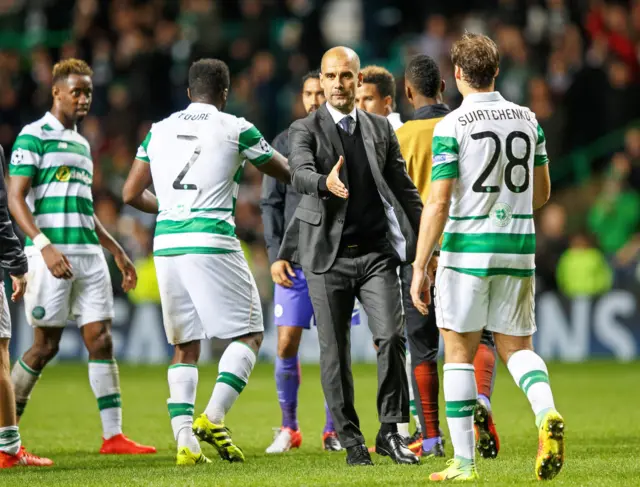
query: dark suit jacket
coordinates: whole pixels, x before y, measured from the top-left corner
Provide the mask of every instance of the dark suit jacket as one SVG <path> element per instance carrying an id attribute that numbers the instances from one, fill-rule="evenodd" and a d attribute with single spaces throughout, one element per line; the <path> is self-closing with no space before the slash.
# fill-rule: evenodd
<path id="1" fill-rule="evenodd" d="M 9 214 L 8 205 L 7 193 L 4 180 L 4 169 L 5 165 L 4 152 L 0 145 L 0 168 L 2 172 L 0 179 L 0 281 L 4 276 L 3 269 L 7 271 L 12 275 L 22 275 L 27 273 L 28 269 L 27 259 L 23 251 L 20 241 L 15 234 Z"/>
<path id="2" fill-rule="evenodd" d="M 326 177 L 344 152 L 336 126 L 327 108 L 324 104 L 318 110 L 307 117 L 293 123 L 289 129 L 290 165 L 292 172 L 292 184 L 295 190 L 303 194 L 302 198 L 287 229 L 279 254 L 279 258 L 299 263 L 302 267 L 318 273 L 326 272 L 334 263 L 340 244 L 348 202 L 333 195 L 319 190 L 319 181 Z M 393 128 L 386 118 L 358 110 L 357 118 L 371 170 L 376 186 L 372 191 L 378 191 L 383 202 L 388 223 L 387 237 L 403 263 L 414 262 L 422 205 L 418 191 L 408 175 Z M 348 188 L 348 160 L 340 170 L 340 178 Z"/>

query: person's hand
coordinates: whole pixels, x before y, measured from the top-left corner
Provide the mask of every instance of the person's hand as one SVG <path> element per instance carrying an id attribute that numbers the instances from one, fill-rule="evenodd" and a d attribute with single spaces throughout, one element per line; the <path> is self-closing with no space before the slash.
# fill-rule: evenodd
<path id="1" fill-rule="evenodd" d="M 122 289 L 126 292 L 136 288 L 137 284 L 137 273 L 134 265 L 124 251 L 119 251 L 114 256 L 116 263 L 123 276 L 122 284 Z"/>
<path id="2" fill-rule="evenodd" d="M 412 301 L 415 307 L 421 314 L 426 315 L 428 314 L 428 306 L 431 300 L 430 288 L 431 286 L 431 280 L 429 274 L 425 269 L 421 269 L 417 267 L 414 267 L 413 275 L 410 292 Z"/>
<path id="3" fill-rule="evenodd" d="M 345 157 L 341 156 L 336 164 L 332 169 L 327 178 L 327 187 L 330 192 L 338 197 L 343 199 L 347 199 L 349 194 L 347 189 L 339 178 L 339 172 L 341 168 L 344 163 L 344 158 Z"/>
<path id="4" fill-rule="evenodd" d="M 26 275 L 16 275 L 18 276 L 11 275 L 13 292 L 11 296 L 11 301 L 15 302 L 19 301 L 25 293 L 27 284 Z"/>
<path id="5" fill-rule="evenodd" d="M 284 260 L 276 260 L 271 266 L 271 273 L 272 279 L 274 283 L 284 287 L 289 288 L 293 286 L 293 282 L 288 277 L 297 277 L 292 267 L 288 261 Z"/>
<path id="6" fill-rule="evenodd" d="M 53 276 L 59 279 L 69 279 L 73 278 L 72 267 L 66 256 L 62 253 L 53 245 L 51 243 L 42 249 L 41 253 L 46 264 L 49 270 Z"/>

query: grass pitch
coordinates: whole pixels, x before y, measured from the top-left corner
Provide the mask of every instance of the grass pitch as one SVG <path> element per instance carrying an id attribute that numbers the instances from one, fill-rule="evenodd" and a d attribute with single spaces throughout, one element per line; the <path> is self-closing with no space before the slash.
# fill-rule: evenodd
<path id="1" fill-rule="evenodd" d="M 51 469 L 19 468 L 0 471 L 0 486 L 200 486 L 319 486 L 334 485 L 381 486 L 426 484 L 429 472 L 445 467 L 445 459 L 426 460 L 419 466 L 396 466 L 388 459 L 373 455 L 375 467 L 347 468 L 344 453 L 325 453 L 320 448 L 324 411 L 317 366 L 304 366 L 299 413 L 304 440 L 300 449 L 281 456 L 268 456 L 263 452 L 272 439 L 272 428 L 279 425 L 280 418 L 271 365 L 259 364 L 227 420 L 235 442 L 242 447 L 247 457 L 246 464 L 229 464 L 220 460 L 209 445 L 203 443 L 203 449 L 214 463 L 189 469 L 174 466 L 174 445 L 166 405 L 168 393 L 165 367 L 121 367 L 125 433 L 137 441 L 155 445 L 158 449 L 158 455 L 131 457 L 100 456 L 101 432 L 97 407 L 88 382 L 86 364 L 53 365 L 46 370 L 27 407 L 21 429 L 24 444 L 33 452 L 51 457 L 57 464 Z M 640 410 L 637 399 L 640 380 L 640 363 L 624 364 L 592 362 L 584 364 L 550 364 L 550 375 L 557 406 L 566 419 L 567 445 L 565 468 L 552 483 L 561 486 L 640 486 Z M 525 398 L 502 366 L 498 373 L 493 401 L 494 415 L 503 446 L 497 460 L 477 459 L 481 485 L 532 485 L 536 482 L 533 469 L 537 445 L 537 436 L 533 416 Z M 373 365 L 356 365 L 354 369 L 357 407 L 367 442 L 372 445 L 378 427 L 375 408 L 376 371 Z M 206 404 L 217 374 L 215 366 L 200 367 L 200 380 L 196 413 L 200 413 Z M 442 428 L 446 431 L 446 422 L 442 414 Z M 452 451 L 448 441 L 447 454 Z"/>

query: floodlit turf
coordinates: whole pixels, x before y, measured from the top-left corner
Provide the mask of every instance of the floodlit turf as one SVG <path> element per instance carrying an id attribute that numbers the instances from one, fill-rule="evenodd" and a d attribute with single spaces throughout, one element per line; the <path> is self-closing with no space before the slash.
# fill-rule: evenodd
<path id="1" fill-rule="evenodd" d="M 215 463 L 191 468 L 174 467 L 174 446 L 166 405 L 166 367 L 121 367 L 125 433 L 135 440 L 155 445 L 159 451 L 157 455 L 133 457 L 99 456 L 100 428 L 97 406 L 88 384 L 86 365 L 55 365 L 45 372 L 27 408 L 22 426 L 23 441 L 33 452 L 53 457 L 57 465 L 50 469 L 20 468 L 0 471 L 0 485 L 5 486 L 151 486 L 220 486 L 402 485 L 407 486 L 426 483 L 429 472 L 444 467 L 445 460 L 428 460 L 417 466 L 395 466 L 387 459 L 373 455 L 374 467 L 346 467 L 344 453 L 326 453 L 319 449 L 324 413 L 317 366 L 304 366 L 299 413 L 304 438 L 301 449 L 281 456 L 268 456 L 263 452 L 272 438 L 272 427 L 278 426 L 280 418 L 272 374 L 272 365 L 259 365 L 227 421 L 236 443 L 244 449 L 248 463 L 231 465 L 220 460 L 208 444 L 202 447 Z M 626 364 L 592 362 L 587 364 L 551 364 L 550 375 L 558 407 L 565 417 L 567 428 L 567 454 L 565 467 L 553 483 L 565 486 L 640 486 L 640 410 L 637 399 L 640 380 L 640 363 Z M 532 485 L 535 481 L 533 469 L 537 440 L 532 414 L 523 395 L 516 387 L 505 369 L 500 367 L 494 397 L 494 412 L 503 448 L 496 460 L 477 460 L 482 485 Z M 371 444 L 377 430 L 375 407 L 376 373 L 374 365 L 359 365 L 354 367 L 358 409 L 366 438 Z M 200 367 L 200 383 L 196 412 L 200 413 L 206 404 L 216 375 L 215 366 Z"/>

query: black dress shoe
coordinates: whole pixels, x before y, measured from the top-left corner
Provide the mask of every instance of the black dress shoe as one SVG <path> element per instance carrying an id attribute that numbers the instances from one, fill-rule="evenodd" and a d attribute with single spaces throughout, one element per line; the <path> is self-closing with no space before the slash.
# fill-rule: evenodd
<path id="1" fill-rule="evenodd" d="M 357 446 L 347 447 L 347 456 L 346 460 L 348 465 L 355 466 L 364 466 L 373 465 L 369 452 L 365 445 L 355 445 Z"/>
<path id="2" fill-rule="evenodd" d="M 398 432 L 391 432 L 384 434 L 379 432 L 376 438 L 376 453 L 382 456 L 389 456 L 396 464 L 419 464 L 420 460 L 407 446 L 403 437 Z"/>

